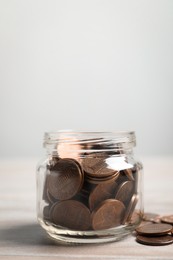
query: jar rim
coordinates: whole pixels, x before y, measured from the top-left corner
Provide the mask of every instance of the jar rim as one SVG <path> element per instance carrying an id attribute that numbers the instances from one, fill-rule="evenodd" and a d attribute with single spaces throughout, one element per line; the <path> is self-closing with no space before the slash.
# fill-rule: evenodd
<path id="1" fill-rule="evenodd" d="M 90 141 L 91 143 L 92 139 L 94 142 L 102 140 L 102 142 L 107 142 L 110 140 L 115 143 L 121 144 L 122 143 L 130 144 L 135 147 L 136 142 L 136 138 L 135 131 L 88 131 L 58 130 L 60 131 L 45 132 L 44 137 L 44 145 L 49 144 L 66 142 L 64 143 L 78 143 Z"/>

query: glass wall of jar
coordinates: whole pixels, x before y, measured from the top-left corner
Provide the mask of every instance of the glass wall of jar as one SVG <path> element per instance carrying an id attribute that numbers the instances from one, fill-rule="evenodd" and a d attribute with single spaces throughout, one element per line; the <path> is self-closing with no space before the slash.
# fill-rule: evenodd
<path id="1" fill-rule="evenodd" d="M 46 149 L 46 158 L 37 166 L 37 214 L 40 225 L 46 230 L 50 237 L 65 243 L 96 243 L 114 241 L 121 239 L 131 233 L 140 222 L 143 214 L 143 199 L 142 164 L 135 159 L 133 152 L 136 140 L 134 132 L 82 132 L 61 131 L 45 133 L 44 139 L 44 146 Z"/>

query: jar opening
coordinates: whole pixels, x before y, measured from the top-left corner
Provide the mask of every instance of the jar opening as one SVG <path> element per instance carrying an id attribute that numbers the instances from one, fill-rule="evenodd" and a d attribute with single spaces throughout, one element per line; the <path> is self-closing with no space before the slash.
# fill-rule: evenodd
<path id="1" fill-rule="evenodd" d="M 131 149 L 136 145 L 136 141 L 135 132 L 133 131 L 110 132 L 103 132 L 99 131 L 95 132 L 70 131 L 58 131 L 56 132 L 46 132 L 44 136 L 44 147 L 45 147 L 49 150 L 53 150 L 57 151 L 58 147 L 62 149 L 68 150 L 72 152 L 75 151 L 79 151 L 85 153 L 101 152 L 116 151 Z"/>

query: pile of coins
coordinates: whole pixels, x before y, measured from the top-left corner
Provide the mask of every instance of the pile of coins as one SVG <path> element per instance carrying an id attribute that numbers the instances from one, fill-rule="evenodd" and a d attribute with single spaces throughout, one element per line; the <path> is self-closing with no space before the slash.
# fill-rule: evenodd
<path id="1" fill-rule="evenodd" d="M 86 230 L 100 230 L 117 227 L 117 226 L 129 223 L 138 201 L 137 187 L 138 183 L 138 170 L 137 166 L 127 169 L 117 170 L 107 164 L 106 157 L 97 153 L 93 153 L 92 156 L 86 156 L 78 161 L 71 158 L 64 158 L 52 157 L 47 167 L 45 181 L 43 191 L 43 199 L 45 202 L 43 209 L 43 220 L 51 223 L 62 228 L 67 228 L 71 230 L 85 231 Z"/>
<path id="2" fill-rule="evenodd" d="M 146 213 L 144 216 L 143 221 L 140 226 L 136 228 L 136 234 L 137 232 L 136 241 L 138 242 L 147 245 L 159 246 L 163 245 L 167 245 L 173 243 L 173 215 L 166 216 L 162 216 L 162 217 L 156 214 L 150 213 Z"/>

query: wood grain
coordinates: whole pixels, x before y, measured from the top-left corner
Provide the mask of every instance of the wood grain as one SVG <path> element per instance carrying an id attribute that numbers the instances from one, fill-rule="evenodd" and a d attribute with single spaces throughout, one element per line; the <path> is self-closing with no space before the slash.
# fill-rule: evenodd
<path id="1" fill-rule="evenodd" d="M 95 245 L 71 246 L 58 245 L 47 237 L 46 233 L 42 229 L 37 223 L 36 218 L 36 192 L 35 169 L 37 160 L 5 160 L 0 162 L 0 259 L 4 259 L 8 260 L 15 259 L 23 260 L 38 259 L 54 259 L 63 260 L 80 259 L 84 260 L 95 259 L 103 260 L 124 259 L 128 260 L 135 259 L 154 259 L 161 260 L 166 259 L 168 260 L 173 259 L 173 244 L 161 247 L 155 247 L 142 245 L 135 242 L 135 237 L 130 236 L 121 241 L 107 244 Z M 155 212 L 161 214 L 173 214 L 173 190 L 172 186 L 173 180 L 173 158 L 141 158 L 143 162 L 145 171 L 144 183 L 145 185 L 144 194 L 145 207 L 146 211 Z"/>

